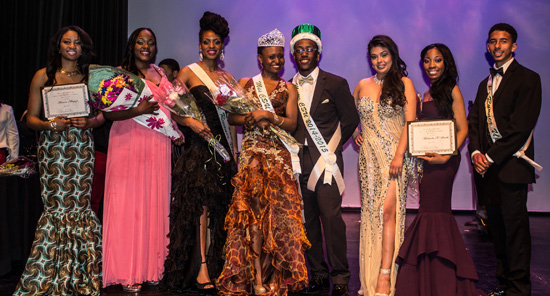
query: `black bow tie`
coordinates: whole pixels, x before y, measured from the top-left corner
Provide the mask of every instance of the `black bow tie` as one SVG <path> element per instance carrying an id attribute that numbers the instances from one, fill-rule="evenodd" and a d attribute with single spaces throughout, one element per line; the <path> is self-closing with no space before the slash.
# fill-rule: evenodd
<path id="1" fill-rule="evenodd" d="M 497 75 L 495 74 L 500 74 L 501 78 L 502 77 L 504 76 L 504 72 L 503 67 L 502 67 L 498 69 L 490 68 L 490 73 L 493 78 Z"/>

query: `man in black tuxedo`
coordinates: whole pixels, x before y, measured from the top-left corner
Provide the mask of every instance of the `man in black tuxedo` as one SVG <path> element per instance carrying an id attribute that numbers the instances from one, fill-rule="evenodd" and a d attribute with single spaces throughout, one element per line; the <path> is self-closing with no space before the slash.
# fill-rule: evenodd
<path id="1" fill-rule="evenodd" d="M 500 285 L 489 295 L 530 295 L 531 291 L 530 273 L 531 243 L 528 212 L 526 208 L 528 184 L 535 182 L 534 167 L 539 166 L 531 161 L 534 157 L 534 143 L 531 136 L 540 112 L 541 104 L 541 81 L 538 74 L 522 66 L 514 59 L 513 54 L 517 47 L 517 31 L 508 24 L 499 23 L 490 28 L 487 48 L 495 63 L 490 76 L 480 83 L 475 101 L 470 115 L 469 128 L 469 148 L 476 173 L 482 176 L 481 198 L 485 199 L 490 228 L 497 260 L 497 268 L 496 275 Z"/>
<path id="2" fill-rule="evenodd" d="M 304 204 L 305 225 L 308 239 L 313 246 L 307 252 L 311 275 L 310 286 L 302 293 L 307 294 L 318 293 L 329 288 L 329 275 L 333 283 L 333 295 L 349 295 L 348 284 L 350 275 L 347 262 L 346 227 L 341 214 L 342 193 L 344 189 L 343 170 L 342 145 L 349 139 L 359 122 L 358 114 L 347 81 L 340 77 L 319 69 L 318 62 L 322 48 L 320 29 L 312 25 L 304 24 L 296 27 L 292 33 L 291 50 L 299 71 L 292 80 L 297 86 L 299 94 L 299 109 L 301 117 L 298 122 L 294 135 L 297 141 L 304 145 L 300 152 L 301 170 L 300 183 Z M 330 273 L 324 258 L 323 245 L 323 232 L 325 237 L 327 257 L 332 270 Z"/>

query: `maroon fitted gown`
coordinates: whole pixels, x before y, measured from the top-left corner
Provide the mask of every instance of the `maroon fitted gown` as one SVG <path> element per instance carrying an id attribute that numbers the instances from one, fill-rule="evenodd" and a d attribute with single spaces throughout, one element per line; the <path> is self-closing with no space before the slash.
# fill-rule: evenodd
<path id="1" fill-rule="evenodd" d="M 400 266 L 396 284 L 396 295 L 416 296 L 443 295 L 449 296 L 456 295 L 477 295 L 475 283 L 478 279 L 476 270 L 451 211 L 451 199 L 453 182 L 460 163 L 460 154 L 451 157 L 446 164 L 434 165 L 423 162 L 423 175 L 419 185 L 420 203 L 418 214 L 405 233 L 405 237 L 397 258 L 397 262 Z M 423 102 L 422 111 L 417 110 L 418 120 L 445 119 L 438 114 L 436 103 L 432 101 Z"/>

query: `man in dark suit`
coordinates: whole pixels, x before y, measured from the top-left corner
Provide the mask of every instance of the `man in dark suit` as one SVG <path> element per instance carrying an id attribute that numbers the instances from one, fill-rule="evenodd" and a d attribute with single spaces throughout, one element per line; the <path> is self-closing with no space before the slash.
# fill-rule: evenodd
<path id="1" fill-rule="evenodd" d="M 291 50 L 299 71 L 292 80 L 297 86 L 299 94 L 299 108 L 301 117 L 298 122 L 294 135 L 297 141 L 304 145 L 300 152 L 301 170 L 300 183 L 304 204 L 305 225 L 308 239 L 313 246 L 307 252 L 311 275 L 310 286 L 302 293 L 307 294 L 318 293 L 329 288 L 329 275 L 333 283 L 333 295 L 349 295 L 348 285 L 350 274 L 348 268 L 346 238 L 346 226 L 341 214 L 342 193 L 344 189 L 343 172 L 342 145 L 349 139 L 359 122 L 358 114 L 347 81 L 340 77 L 319 69 L 318 62 L 322 48 L 320 29 L 312 25 L 305 24 L 295 27 L 292 33 Z M 330 273 L 324 258 L 323 245 L 323 232 L 325 237 L 327 257 L 332 270 Z"/>
<path id="2" fill-rule="evenodd" d="M 541 104 L 541 81 L 538 74 L 522 66 L 514 59 L 513 54 L 517 47 L 517 31 L 508 24 L 499 23 L 490 28 L 487 48 L 495 63 L 490 76 L 480 83 L 475 101 L 470 115 L 469 128 L 470 143 L 469 148 L 476 173 L 482 176 L 481 188 L 482 198 L 486 199 L 488 219 L 497 260 L 497 268 L 496 275 L 500 285 L 489 295 L 530 295 L 531 291 L 530 273 L 531 243 L 528 212 L 526 207 L 528 184 L 535 182 L 534 168 L 538 165 L 531 161 L 534 157 L 534 144 L 531 136 L 540 112 Z"/>

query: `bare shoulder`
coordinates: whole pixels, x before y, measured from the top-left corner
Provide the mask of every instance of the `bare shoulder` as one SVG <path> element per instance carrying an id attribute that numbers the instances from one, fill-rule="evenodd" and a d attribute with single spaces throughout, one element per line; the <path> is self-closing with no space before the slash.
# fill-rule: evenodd
<path id="1" fill-rule="evenodd" d="M 406 85 L 413 85 L 412 80 L 409 78 L 405 76 L 401 78 L 402 82 Z"/>
<path id="2" fill-rule="evenodd" d="M 239 84 L 244 83 L 245 83 L 251 79 L 250 77 L 243 77 L 239 79 L 238 82 Z"/>
<path id="3" fill-rule="evenodd" d="M 289 91 L 297 91 L 296 86 L 291 82 L 285 81 L 286 87 L 287 87 Z"/>
<path id="4" fill-rule="evenodd" d="M 238 84 L 242 87 L 244 88 L 246 84 L 251 78 L 249 77 L 242 77 L 244 78 L 240 78 L 238 81 Z"/>
<path id="5" fill-rule="evenodd" d="M 363 89 L 367 88 L 373 84 L 375 84 L 373 77 L 366 77 L 368 78 L 364 78 L 359 81 L 355 89 L 357 91 L 359 91 Z"/>
<path id="6" fill-rule="evenodd" d="M 36 72 L 32 80 L 32 84 L 36 86 L 44 86 L 44 85 L 48 79 L 46 71 L 46 68 L 42 68 Z"/>

